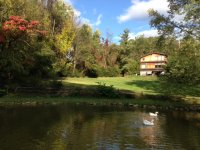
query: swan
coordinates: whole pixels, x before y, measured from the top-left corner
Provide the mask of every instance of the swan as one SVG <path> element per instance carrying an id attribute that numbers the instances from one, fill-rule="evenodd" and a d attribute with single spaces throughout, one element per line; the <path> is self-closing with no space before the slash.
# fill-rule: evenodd
<path id="1" fill-rule="evenodd" d="M 143 124 L 146 125 L 154 125 L 154 121 L 153 123 L 154 120 L 153 119 L 150 121 L 143 119 Z"/>
<path id="2" fill-rule="evenodd" d="M 153 113 L 151 112 L 150 111 L 149 115 L 152 116 L 156 117 L 158 114 L 158 112 Z"/>

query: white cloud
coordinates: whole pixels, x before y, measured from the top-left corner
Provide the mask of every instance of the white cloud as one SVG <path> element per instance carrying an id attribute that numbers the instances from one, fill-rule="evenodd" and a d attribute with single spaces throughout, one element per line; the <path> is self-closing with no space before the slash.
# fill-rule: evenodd
<path id="1" fill-rule="evenodd" d="M 71 5 L 72 8 L 74 12 L 75 17 L 79 20 L 76 21 L 79 22 L 81 24 L 87 24 L 91 26 L 92 26 L 92 24 L 90 20 L 89 19 L 82 16 L 82 12 L 78 10 L 75 8 L 74 7 L 72 1 L 73 0 L 64 0 L 64 2 L 70 5 Z"/>
<path id="2" fill-rule="evenodd" d="M 87 24 L 91 26 L 91 27 L 95 27 L 99 26 L 102 22 L 102 19 L 103 15 L 101 14 L 100 13 L 97 17 L 96 21 L 91 21 L 90 19 L 82 17 L 82 16 L 79 17 L 82 24 Z"/>
<path id="3" fill-rule="evenodd" d="M 81 24 L 87 24 L 91 26 L 92 26 L 92 25 L 91 21 L 87 18 L 82 17 L 80 18 Z"/>
<path id="4" fill-rule="evenodd" d="M 103 15 L 101 14 L 99 14 L 96 20 L 96 22 L 93 22 L 87 18 L 81 17 L 80 18 L 81 23 L 83 24 L 87 24 L 91 26 L 92 27 L 96 27 L 101 24 L 102 20 L 101 22 Z"/>
<path id="5" fill-rule="evenodd" d="M 80 17 L 82 13 L 78 10 L 74 8 L 72 1 L 73 0 L 64 0 L 64 4 L 65 3 L 71 6 L 74 12 L 75 17 Z"/>
<path id="6" fill-rule="evenodd" d="M 131 20 L 144 20 L 148 19 L 148 10 L 151 9 L 157 10 L 159 13 L 163 14 L 167 14 L 167 12 L 169 9 L 168 5 L 169 5 L 168 1 L 166 0 L 147 0 L 149 1 L 141 0 L 132 0 L 132 6 L 129 7 L 125 12 L 125 13 L 117 17 L 119 23 L 125 22 Z"/>
<path id="7" fill-rule="evenodd" d="M 96 27 L 97 26 L 101 24 L 101 20 L 103 16 L 101 15 L 103 14 L 99 14 L 95 23 Z"/>
<path id="8" fill-rule="evenodd" d="M 65 0 L 63 1 L 69 4 L 72 5 L 72 1 L 70 0 Z"/>
<path id="9" fill-rule="evenodd" d="M 146 30 L 135 33 L 131 32 L 130 34 L 129 32 L 129 39 L 135 39 L 135 38 L 140 36 L 149 37 L 154 37 L 158 36 L 158 31 L 155 29 L 149 29 L 151 30 Z M 118 41 L 122 38 L 120 36 L 116 36 L 113 38 L 115 42 L 120 42 Z"/>
<path id="10" fill-rule="evenodd" d="M 92 22 L 90 19 L 83 17 L 83 14 L 87 12 L 86 11 L 84 12 L 78 11 L 80 10 L 75 9 L 72 2 L 74 0 L 64 0 L 64 2 L 65 2 L 72 6 L 72 8 L 74 12 L 75 17 L 79 18 L 80 24 L 87 24 L 91 26 L 92 27 L 93 27 L 97 26 L 101 24 L 103 15 L 101 14 L 99 14 L 96 20 L 96 22 Z M 93 14 L 96 14 L 97 12 L 97 10 L 95 9 L 93 9 Z"/>
<path id="11" fill-rule="evenodd" d="M 122 38 L 119 36 L 115 36 L 113 37 L 114 41 L 118 41 Z"/>
<path id="12" fill-rule="evenodd" d="M 129 34 L 130 38 L 130 39 L 134 39 L 139 36 L 150 37 L 154 37 L 158 36 L 158 31 L 155 29 L 149 29 L 151 30 L 147 30 L 141 31 L 137 33 L 131 33 Z"/>
<path id="13" fill-rule="evenodd" d="M 81 12 L 78 10 L 74 8 L 73 7 L 74 13 L 74 14 L 76 17 L 80 17 L 81 16 Z"/>

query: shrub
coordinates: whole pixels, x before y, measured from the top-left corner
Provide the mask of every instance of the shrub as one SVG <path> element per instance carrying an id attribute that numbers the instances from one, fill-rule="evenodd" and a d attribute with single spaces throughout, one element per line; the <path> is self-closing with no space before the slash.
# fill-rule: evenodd
<path id="1" fill-rule="evenodd" d="M 102 97 L 115 98 L 119 97 L 119 95 L 115 88 L 114 89 L 113 85 L 107 86 L 106 83 L 96 82 L 98 83 L 97 90 L 98 94 Z"/>
<path id="2" fill-rule="evenodd" d="M 87 76 L 91 78 L 97 78 L 98 76 L 97 71 L 94 69 L 87 69 L 85 73 L 85 76 Z"/>
<path id="3" fill-rule="evenodd" d="M 50 86 L 53 88 L 60 89 L 64 86 L 63 85 L 62 81 L 52 80 L 54 81 L 50 82 Z"/>
<path id="4" fill-rule="evenodd" d="M 97 72 L 99 77 L 100 76 L 103 77 L 101 76 L 108 77 L 114 77 L 119 76 L 120 72 L 119 68 L 117 67 L 109 67 L 105 68 L 99 68 Z"/>
<path id="5" fill-rule="evenodd" d="M 5 89 L 1 89 L 0 87 L 0 97 L 3 96 L 7 94 L 7 90 Z"/>

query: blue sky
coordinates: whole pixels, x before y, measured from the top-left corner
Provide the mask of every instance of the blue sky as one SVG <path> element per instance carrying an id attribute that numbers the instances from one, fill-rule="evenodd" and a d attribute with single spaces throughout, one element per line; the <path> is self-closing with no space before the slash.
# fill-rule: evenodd
<path id="1" fill-rule="evenodd" d="M 65 0 L 65 2 L 71 5 L 76 13 L 76 15 L 80 18 L 81 22 L 89 24 L 92 26 L 93 30 L 99 29 L 101 32 L 103 37 L 105 37 L 109 34 L 110 37 L 114 43 L 118 43 L 120 36 L 127 27 L 130 31 L 130 38 L 134 38 L 138 36 L 143 35 L 147 37 L 152 36 L 157 36 L 157 30 L 150 27 L 149 22 L 150 19 L 147 11 L 152 8 L 163 14 L 167 14 L 168 4 L 167 0 Z"/>

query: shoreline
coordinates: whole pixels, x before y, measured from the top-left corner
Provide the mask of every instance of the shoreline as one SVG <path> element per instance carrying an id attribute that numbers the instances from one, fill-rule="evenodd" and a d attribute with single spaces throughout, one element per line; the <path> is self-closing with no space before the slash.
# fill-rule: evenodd
<path id="1" fill-rule="evenodd" d="M 85 104 L 83 105 L 100 106 L 120 107 L 124 107 L 134 109 L 138 108 L 143 109 L 159 110 L 174 111 L 172 110 L 179 111 L 200 112 L 200 105 L 198 104 L 193 104 L 187 103 L 183 101 L 177 100 L 156 99 L 140 98 L 114 98 L 116 99 L 105 98 L 87 97 L 73 96 L 67 97 L 69 96 L 53 96 L 23 95 L 10 94 L 5 96 L 0 97 L 0 105 L 1 107 L 24 106 L 32 106 L 49 105 L 70 104 L 80 105 Z"/>

